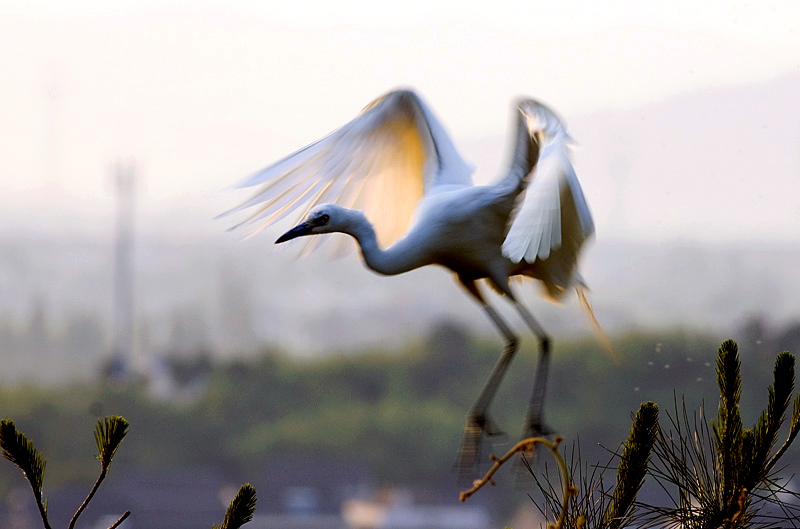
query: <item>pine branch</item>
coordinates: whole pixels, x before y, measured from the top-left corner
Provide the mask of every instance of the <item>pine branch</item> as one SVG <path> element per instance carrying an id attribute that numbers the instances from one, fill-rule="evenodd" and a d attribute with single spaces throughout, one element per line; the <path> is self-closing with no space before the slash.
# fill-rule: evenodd
<path id="1" fill-rule="evenodd" d="M 789 491 L 770 472 L 800 432 L 800 396 L 795 397 L 789 435 L 785 442 L 770 459 L 769 455 L 783 422 L 794 387 L 794 356 L 784 352 L 776 358 L 773 383 L 769 388 L 769 402 L 753 429 L 743 429 L 739 408 L 741 393 L 740 363 L 736 343 L 728 340 L 718 350 L 717 368 L 720 401 L 717 419 L 711 423 L 713 434 L 709 439 L 707 421 L 692 430 L 686 416 L 685 405 L 683 422 L 671 418 L 678 435 L 665 436 L 662 431 L 654 450 L 656 460 L 649 471 L 674 502 L 674 507 L 641 506 L 648 513 L 647 524 L 663 526 L 665 519 L 669 526 L 703 529 L 712 528 L 775 527 L 776 519 L 783 522 L 797 519 L 796 511 L 784 498 Z M 760 512 L 766 505 L 779 509 L 784 516 Z M 677 486 L 677 494 L 671 494 L 665 485 Z M 682 432 L 681 424 L 687 427 Z"/>
<path id="2" fill-rule="evenodd" d="M 655 442 L 658 431 L 658 406 L 652 402 L 646 402 L 641 405 L 634 419 L 630 434 L 625 444 L 617 472 L 617 479 L 611 502 L 603 516 L 603 526 L 609 529 L 617 529 L 628 523 L 639 490 L 644 482 L 651 450 Z"/>
<path id="3" fill-rule="evenodd" d="M 742 487 L 741 483 L 743 430 L 741 418 L 739 411 L 739 403 L 741 395 L 741 386 L 740 363 L 738 355 L 738 345 L 732 340 L 725 340 L 718 350 L 717 368 L 718 382 L 721 397 L 718 416 L 718 424 L 714 428 L 721 478 L 721 500 L 722 512 L 729 512 L 735 505 L 736 500 Z"/>
<path id="4" fill-rule="evenodd" d="M 42 489 L 46 459 L 34 446 L 33 442 L 29 440 L 22 432 L 18 432 L 12 420 L 1 420 L 0 425 L 0 445 L 3 457 L 10 461 L 22 470 L 31 487 L 45 528 L 51 529 L 48 519 L 46 503 L 42 503 Z"/>
<path id="5" fill-rule="evenodd" d="M 793 404 L 793 409 L 789 435 L 787 439 L 775 454 L 770 459 L 766 466 L 767 473 L 769 473 L 777 462 L 783 455 L 792 443 L 800 431 L 800 393 L 797 394 Z"/>
<path id="6" fill-rule="evenodd" d="M 783 352 L 777 356 L 774 368 L 774 383 L 768 388 L 769 396 L 767 409 L 762 412 L 754 429 L 755 437 L 755 443 L 751 470 L 744 486 L 750 488 L 763 479 L 768 471 L 766 466 L 770 451 L 774 445 L 788 407 L 794 387 L 794 356 L 787 352 Z"/>
<path id="7" fill-rule="evenodd" d="M 724 405 L 729 408 L 734 406 L 738 406 L 741 394 L 741 386 L 740 363 L 738 355 L 738 345 L 734 341 L 729 339 L 722 343 L 718 350 L 717 365 L 717 369 L 718 383 L 721 394 L 722 401 L 721 406 Z"/>
<path id="8" fill-rule="evenodd" d="M 95 432 L 95 438 L 98 448 L 98 454 L 97 458 L 101 460 L 101 470 L 98 478 L 88 495 L 73 516 L 69 525 L 69 529 L 73 529 L 79 517 L 92 499 L 106 476 L 109 467 L 116 451 L 127 433 L 129 425 L 128 421 L 120 416 L 110 416 L 98 421 Z M 124 516 L 119 522 L 124 521 Z"/>
<path id="9" fill-rule="evenodd" d="M 108 529 L 115 529 L 120 526 L 122 522 L 130 516 L 131 512 L 132 511 L 127 511 L 122 515 L 121 515 L 119 519 L 111 525 Z"/>
<path id="10" fill-rule="evenodd" d="M 241 486 L 237 494 L 230 504 L 226 512 L 225 517 L 221 525 L 213 525 L 212 529 L 237 529 L 251 520 L 255 511 L 257 499 L 255 488 L 248 483 Z"/>
<path id="11" fill-rule="evenodd" d="M 109 416 L 102 421 L 98 420 L 98 422 L 95 433 L 95 438 L 98 448 L 98 459 L 100 459 L 103 467 L 108 467 L 117 449 L 123 440 L 127 433 L 129 425 L 128 421 L 120 416 Z"/>
<path id="12" fill-rule="evenodd" d="M 474 481 L 473 487 L 460 493 L 459 500 L 463 502 L 488 483 L 494 485 L 492 477 L 496 471 L 516 453 L 532 452 L 537 444 L 541 444 L 548 448 L 555 458 L 561 472 L 562 482 L 564 486 L 559 517 L 555 525 L 548 524 L 548 529 L 562 529 L 567 513 L 569 500 L 578 494 L 578 489 L 572 484 L 566 464 L 558 449 L 559 445 L 562 441 L 563 437 L 557 437 L 552 441 L 539 437 L 532 437 L 523 440 L 514 445 L 506 454 L 499 458 L 493 455 L 489 458 L 494 462 L 492 466 L 483 478 Z M 583 517 L 578 517 L 579 524 L 583 525 Z"/>

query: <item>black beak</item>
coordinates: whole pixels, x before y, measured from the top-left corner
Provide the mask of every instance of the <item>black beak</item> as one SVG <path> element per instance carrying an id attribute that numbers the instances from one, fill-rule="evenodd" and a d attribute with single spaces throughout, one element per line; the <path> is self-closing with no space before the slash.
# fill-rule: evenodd
<path id="1" fill-rule="evenodd" d="M 307 222 L 303 222 L 282 235 L 275 241 L 275 245 L 276 244 L 282 243 L 300 236 L 309 235 L 313 226 Z"/>

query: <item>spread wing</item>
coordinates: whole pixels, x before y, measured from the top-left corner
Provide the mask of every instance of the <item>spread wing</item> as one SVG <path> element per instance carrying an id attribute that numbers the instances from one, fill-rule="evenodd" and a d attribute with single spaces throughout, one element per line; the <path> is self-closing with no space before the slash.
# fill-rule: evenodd
<path id="1" fill-rule="evenodd" d="M 538 259 L 571 275 L 577 261 L 578 253 L 584 241 L 594 233 L 594 224 L 580 185 L 568 155 L 571 139 L 559 118 L 545 106 L 530 100 L 520 102 L 519 109 L 527 126 L 521 133 L 527 133 L 539 143 L 539 158 L 531 173 L 526 176 L 527 186 L 514 214 L 502 248 L 503 254 L 516 264 L 522 260 L 532 264 Z M 550 257 L 556 257 L 560 263 L 547 263 Z"/>
<path id="2" fill-rule="evenodd" d="M 388 245 L 405 233 L 409 226 L 414 208 L 424 193 L 439 185 L 470 185 L 472 168 L 461 158 L 444 129 L 422 100 L 413 91 L 399 90 L 388 93 L 369 104 L 356 118 L 330 134 L 251 176 L 238 186 L 243 187 L 258 186 L 256 192 L 245 202 L 227 213 L 254 208 L 249 217 L 238 225 L 254 223 L 260 228 L 267 226 L 298 210 L 303 216 L 318 203 L 333 203 L 350 208 L 362 209 L 373 224 L 379 241 L 383 245 Z"/>

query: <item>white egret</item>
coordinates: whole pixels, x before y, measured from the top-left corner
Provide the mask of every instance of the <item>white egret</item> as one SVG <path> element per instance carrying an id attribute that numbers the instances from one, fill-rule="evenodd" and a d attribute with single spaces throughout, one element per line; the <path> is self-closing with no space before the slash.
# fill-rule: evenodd
<path id="1" fill-rule="evenodd" d="M 516 104 L 516 135 L 510 169 L 493 185 L 473 186 L 471 179 L 472 167 L 462 159 L 442 125 L 416 93 L 399 89 L 376 99 L 348 124 L 248 178 L 241 186 L 260 186 L 253 196 L 232 212 L 259 206 L 242 224 L 256 222 L 266 226 L 305 205 L 304 220 L 275 241 L 280 243 L 303 236 L 341 232 L 354 237 L 367 267 L 380 274 L 395 275 L 427 265 L 441 265 L 453 271 L 461 285 L 478 302 L 505 339 L 505 348 L 467 417 L 459 460 L 470 465 L 478 454 L 482 436 L 498 433 L 486 411 L 516 350 L 519 338 L 480 292 L 478 281 L 483 279 L 508 298 L 539 341 L 541 348 L 526 424 L 526 436 L 544 433 L 542 418 L 551 340 L 534 317 L 518 300 L 508 281 L 513 276 L 525 276 L 541 281 L 549 298 L 560 299 L 571 287 L 581 292 L 583 283 L 576 269 L 581 246 L 595 232 L 590 212 L 568 156 L 570 138 L 561 120 L 548 107 L 527 98 Z"/>

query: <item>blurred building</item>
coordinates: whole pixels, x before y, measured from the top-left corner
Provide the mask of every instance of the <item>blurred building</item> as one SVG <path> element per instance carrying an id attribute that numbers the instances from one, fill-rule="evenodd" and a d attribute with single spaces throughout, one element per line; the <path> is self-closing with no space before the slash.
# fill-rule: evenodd
<path id="1" fill-rule="evenodd" d="M 377 498 L 372 500 L 351 499 L 342 505 L 342 516 L 349 529 L 488 529 L 492 526 L 489 515 L 485 508 L 460 504 L 447 506 L 415 503 L 411 492 L 403 489 L 388 491 Z"/>

